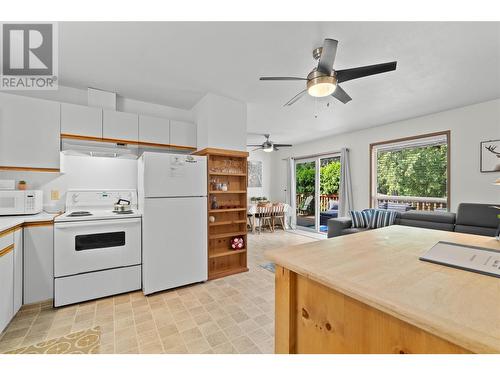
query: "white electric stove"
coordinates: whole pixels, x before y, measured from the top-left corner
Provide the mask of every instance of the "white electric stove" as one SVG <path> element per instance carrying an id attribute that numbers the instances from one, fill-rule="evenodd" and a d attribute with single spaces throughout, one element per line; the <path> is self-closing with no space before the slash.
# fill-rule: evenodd
<path id="1" fill-rule="evenodd" d="M 141 289 L 141 214 L 137 212 L 137 192 L 133 190 L 69 190 L 66 197 L 66 212 L 55 218 L 54 233 L 54 306 L 60 306 Z M 114 204 L 120 199 L 130 201 L 130 211 L 123 213 L 113 212 Z"/>

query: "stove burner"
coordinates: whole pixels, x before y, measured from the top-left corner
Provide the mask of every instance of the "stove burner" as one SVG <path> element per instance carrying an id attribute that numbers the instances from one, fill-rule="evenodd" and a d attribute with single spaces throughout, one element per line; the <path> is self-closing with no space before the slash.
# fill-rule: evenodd
<path id="1" fill-rule="evenodd" d="M 116 214 L 132 214 L 135 213 L 131 210 L 127 211 L 113 211 L 115 210 L 111 211 Z"/>
<path id="2" fill-rule="evenodd" d="M 74 211 L 67 215 L 69 217 L 77 217 L 86 216 L 90 216 L 93 214 L 88 211 Z"/>

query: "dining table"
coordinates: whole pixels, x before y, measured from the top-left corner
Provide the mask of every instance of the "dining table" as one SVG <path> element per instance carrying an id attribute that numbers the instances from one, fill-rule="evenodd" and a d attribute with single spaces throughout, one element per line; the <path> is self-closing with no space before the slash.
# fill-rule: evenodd
<path id="1" fill-rule="evenodd" d="M 256 203 L 249 203 L 247 206 L 247 213 L 249 216 L 250 224 L 252 229 L 252 233 L 255 233 L 256 223 L 257 218 L 256 215 L 258 212 L 258 204 Z M 288 218 L 290 215 L 291 210 L 291 206 L 290 205 L 286 203 L 282 203 L 284 206 L 285 219 L 285 223 L 286 229 L 289 229 L 289 222 Z"/>

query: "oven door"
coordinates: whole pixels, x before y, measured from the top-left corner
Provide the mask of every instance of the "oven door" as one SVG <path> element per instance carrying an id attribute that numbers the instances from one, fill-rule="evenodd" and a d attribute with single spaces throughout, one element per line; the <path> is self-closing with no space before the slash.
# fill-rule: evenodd
<path id="1" fill-rule="evenodd" d="M 56 223 L 54 227 L 54 269 L 55 277 L 65 276 L 100 270 L 140 264 L 141 260 L 141 218 L 136 218 L 126 219 L 100 220 Z"/>

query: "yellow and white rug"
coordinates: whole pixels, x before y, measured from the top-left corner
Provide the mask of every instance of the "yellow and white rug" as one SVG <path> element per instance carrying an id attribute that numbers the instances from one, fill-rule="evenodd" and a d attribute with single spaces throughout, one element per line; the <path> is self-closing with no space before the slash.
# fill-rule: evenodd
<path id="1" fill-rule="evenodd" d="M 95 327 L 93 328 L 72 333 L 65 336 L 45 341 L 32 345 L 10 351 L 4 354 L 95 354 L 99 353 L 100 341 L 100 327 Z"/>

